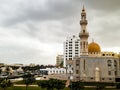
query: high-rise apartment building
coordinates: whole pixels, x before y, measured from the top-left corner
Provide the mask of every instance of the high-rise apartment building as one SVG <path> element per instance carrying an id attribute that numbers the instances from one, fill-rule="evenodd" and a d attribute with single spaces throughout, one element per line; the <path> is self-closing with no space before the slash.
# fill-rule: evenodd
<path id="1" fill-rule="evenodd" d="M 57 55 L 56 60 L 56 66 L 63 67 L 64 60 L 64 56 L 62 55 Z"/>
<path id="2" fill-rule="evenodd" d="M 72 62 L 74 57 L 76 56 L 80 56 L 80 40 L 78 36 L 77 38 L 74 34 L 73 37 L 71 37 L 67 38 L 67 39 L 64 43 L 64 67 L 68 68 L 67 69 L 67 73 L 73 73 L 73 69 Z"/>

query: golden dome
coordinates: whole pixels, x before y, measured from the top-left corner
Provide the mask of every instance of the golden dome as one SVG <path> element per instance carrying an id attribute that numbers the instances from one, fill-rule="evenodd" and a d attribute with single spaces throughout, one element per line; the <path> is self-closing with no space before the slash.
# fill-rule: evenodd
<path id="1" fill-rule="evenodd" d="M 100 47 L 97 43 L 93 42 L 89 44 L 88 47 L 88 52 L 91 52 L 89 53 L 94 52 L 101 52 L 101 51 Z"/>

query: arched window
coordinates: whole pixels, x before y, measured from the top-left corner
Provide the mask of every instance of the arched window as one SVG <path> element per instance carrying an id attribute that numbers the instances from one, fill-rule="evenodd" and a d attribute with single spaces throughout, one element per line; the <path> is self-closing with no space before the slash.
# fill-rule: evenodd
<path id="1" fill-rule="evenodd" d="M 85 40 L 84 42 L 84 49 L 85 47 Z"/>
<path id="2" fill-rule="evenodd" d="M 116 76 L 117 74 L 117 62 L 118 61 L 114 60 L 114 70 L 115 68 L 114 72 Z"/>
<path id="3" fill-rule="evenodd" d="M 84 60 L 84 71 L 85 69 L 85 58 Z"/>
<path id="4" fill-rule="evenodd" d="M 110 60 L 107 61 L 108 67 L 108 75 L 112 75 L 111 69 L 112 65 L 112 61 Z"/>
<path id="5" fill-rule="evenodd" d="M 80 45 L 82 49 L 82 42 L 80 42 Z"/>
<path id="6" fill-rule="evenodd" d="M 76 60 L 76 63 L 79 63 L 79 60 Z"/>
<path id="7" fill-rule="evenodd" d="M 102 56 L 105 56 L 105 54 L 102 54 Z"/>
<path id="8" fill-rule="evenodd" d="M 118 61 L 114 60 L 114 66 L 117 67 L 117 62 Z"/>
<path id="9" fill-rule="evenodd" d="M 112 66 L 112 61 L 110 60 L 107 61 L 108 65 L 108 66 Z"/>
<path id="10" fill-rule="evenodd" d="M 113 73 L 110 71 L 108 71 L 108 75 L 111 75 Z"/>
<path id="11" fill-rule="evenodd" d="M 85 33 L 85 30 L 83 30 L 83 33 Z"/>

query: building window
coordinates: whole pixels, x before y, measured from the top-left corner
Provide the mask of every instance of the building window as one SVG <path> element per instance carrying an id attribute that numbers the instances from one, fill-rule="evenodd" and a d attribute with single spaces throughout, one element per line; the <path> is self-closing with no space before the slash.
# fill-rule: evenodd
<path id="1" fill-rule="evenodd" d="M 79 70 L 76 70 L 76 74 L 79 74 Z"/>
<path id="2" fill-rule="evenodd" d="M 111 55 L 114 56 L 114 54 Z"/>
<path id="3" fill-rule="evenodd" d="M 93 78 L 94 77 L 89 78 L 92 80 Z"/>
<path id="4" fill-rule="evenodd" d="M 107 61 L 109 67 L 112 66 L 112 61 L 110 60 Z"/>
<path id="5" fill-rule="evenodd" d="M 104 80 L 104 78 L 101 79 Z"/>
<path id="6" fill-rule="evenodd" d="M 80 45 L 82 49 L 82 42 L 80 42 Z"/>
<path id="7" fill-rule="evenodd" d="M 75 52 L 78 52 L 78 50 L 75 50 Z"/>
<path id="8" fill-rule="evenodd" d="M 108 75 L 112 75 L 112 72 L 110 71 L 108 71 Z"/>
<path id="9" fill-rule="evenodd" d="M 72 69 L 73 71 L 73 68 Z"/>
<path id="10" fill-rule="evenodd" d="M 85 58 L 83 64 L 84 62 L 84 71 L 85 69 Z"/>
<path id="11" fill-rule="evenodd" d="M 76 79 L 79 79 L 79 77 L 76 77 Z"/>
<path id="12" fill-rule="evenodd" d="M 85 40 L 83 43 L 84 49 L 85 47 Z"/>
<path id="13" fill-rule="evenodd" d="M 78 53 L 75 53 L 75 55 L 78 55 Z"/>
<path id="14" fill-rule="evenodd" d="M 78 49 L 78 47 L 75 47 L 75 49 Z"/>
<path id="15" fill-rule="evenodd" d="M 78 44 L 75 44 L 76 47 L 78 47 Z"/>
<path id="16" fill-rule="evenodd" d="M 105 54 L 102 54 L 102 56 L 105 56 Z"/>
<path id="17" fill-rule="evenodd" d="M 79 60 L 76 60 L 76 64 L 79 64 Z"/>
<path id="18" fill-rule="evenodd" d="M 85 30 L 83 30 L 83 33 L 85 33 Z"/>
<path id="19" fill-rule="evenodd" d="M 79 42 L 74 42 L 77 43 Z"/>
<path id="20" fill-rule="evenodd" d="M 69 57 L 72 57 L 72 55 L 69 55 Z"/>
<path id="21" fill-rule="evenodd" d="M 116 77 L 117 74 L 117 71 L 114 72 Z"/>
<path id="22" fill-rule="evenodd" d="M 72 44 L 69 44 L 69 46 L 72 46 Z"/>
<path id="23" fill-rule="evenodd" d="M 114 66 L 117 67 L 117 62 L 118 61 L 114 60 Z"/>
<path id="24" fill-rule="evenodd" d="M 88 42 L 86 42 L 86 45 L 88 45 Z"/>
<path id="25" fill-rule="evenodd" d="M 112 64 L 108 64 L 109 68 L 111 65 Z"/>

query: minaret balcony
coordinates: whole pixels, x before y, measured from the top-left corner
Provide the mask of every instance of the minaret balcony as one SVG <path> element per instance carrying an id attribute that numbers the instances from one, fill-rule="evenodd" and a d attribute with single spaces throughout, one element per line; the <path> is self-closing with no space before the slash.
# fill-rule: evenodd
<path id="1" fill-rule="evenodd" d="M 87 20 L 81 20 L 80 23 L 80 25 L 84 25 L 83 24 L 87 25 L 88 24 Z"/>
<path id="2" fill-rule="evenodd" d="M 81 38 L 82 37 L 87 37 L 88 38 L 89 37 L 89 33 L 87 32 L 85 33 L 79 33 L 79 37 Z"/>

